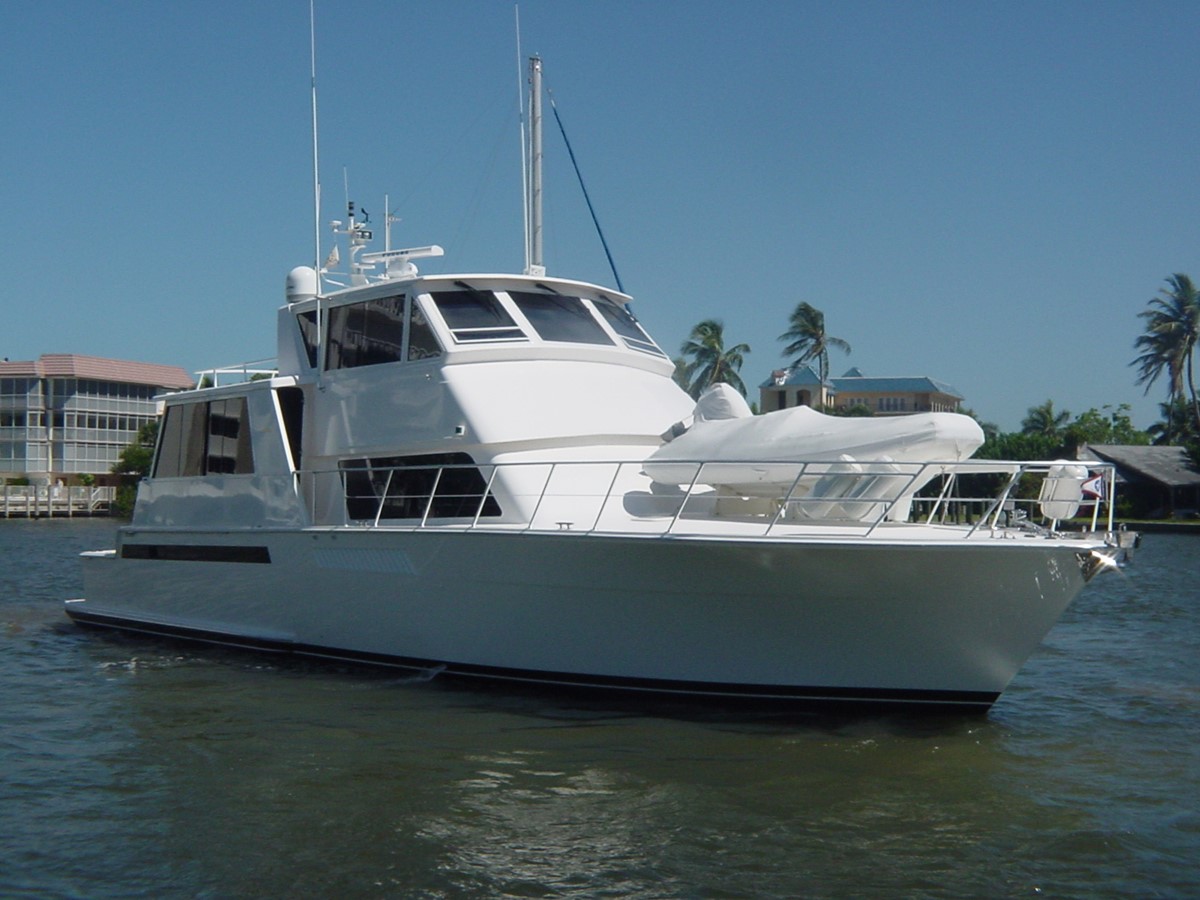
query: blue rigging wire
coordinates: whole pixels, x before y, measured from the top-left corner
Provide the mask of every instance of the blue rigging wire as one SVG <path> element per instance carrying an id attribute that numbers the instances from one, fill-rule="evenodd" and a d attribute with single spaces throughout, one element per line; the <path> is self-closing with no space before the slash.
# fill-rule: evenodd
<path id="1" fill-rule="evenodd" d="M 611 253 L 589 195 L 573 150 L 554 101 L 552 92 L 547 91 L 550 105 L 567 149 L 589 211 L 617 285 L 618 290 L 625 293 L 621 279 L 618 273 Z"/>

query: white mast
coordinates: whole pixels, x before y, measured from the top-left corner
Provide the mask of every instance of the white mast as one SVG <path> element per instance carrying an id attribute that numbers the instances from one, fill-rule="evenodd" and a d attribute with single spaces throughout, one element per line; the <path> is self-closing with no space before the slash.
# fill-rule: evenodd
<path id="1" fill-rule="evenodd" d="M 530 263 L 530 250 L 529 203 L 530 197 L 528 177 L 528 146 L 526 134 L 525 109 L 525 93 L 523 71 L 523 60 L 521 52 L 519 6 L 514 5 L 516 40 L 516 60 L 518 68 L 518 76 L 517 80 L 518 92 L 520 156 L 521 171 L 523 252 L 526 272 Z"/>
<path id="2" fill-rule="evenodd" d="M 310 0 L 310 62 L 313 173 L 314 231 L 314 268 L 317 280 L 317 293 L 320 294 L 322 265 L 320 231 L 320 195 L 318 135 L 315 38 L 315 0 Z"/>
<path id="3" fill-rule="evenodd" d="M 529 210 L 527 244 L 528 254 L 525 275 L 545 275 L 542 236 L 542 163 L 543 159 L 542 138 L 541 61 L 539 57 L 530 57 L 530 143 Z"/>
<path id="4" fill-rule="evenodd" d="M 318 389 L 324 390 L 323 377 L 325 350 L 325 341 L 323 336 L 325 327 L 321 298 L 323 292 L 320 229 L 320 185 L 319 170 L 315 32 L 315 0 L 310 0 L 310 62 L 313 166 L 314 238 L 314 275 L 316 299 L 316 361 Z"/>

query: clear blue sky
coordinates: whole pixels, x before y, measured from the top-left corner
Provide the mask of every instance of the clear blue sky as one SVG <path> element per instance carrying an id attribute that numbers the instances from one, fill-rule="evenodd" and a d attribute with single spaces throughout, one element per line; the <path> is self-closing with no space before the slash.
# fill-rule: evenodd
<path id="1" fill-rule="evenodd" d="M 524 55 L 539 53 L 634 308 L 664 348 L 673 353 L 697 320 L 721 318 L 729 340 L 753 347 L 742 376 L 755 385 L 784 363 L 778 338 L 794 305 L 805 299 L 825 312 L 829 332 L 852 343 L 852 354 L 831 356 L 835 375 L 854 365 L 871 375 L 928 375 L 954 384 L 983 418 L 1015 430 L 1027 409 L 1048 399 L 1072 412 L 1129 402 L 1140 428 L 1154 422 L 1162 389 L 1145 399 L 1129 365 L 1143 307 L 1173 271 L 1200 277 L 1200 4 L 1193 2 L 526 2 L 520 5 Z M 27 360 L 45 352 L 72 352 L 179 364 L 190 370 L 274 355 L 274 315 L 289 268 L 313 261 L 308 2 L 279 0 L 160 3 L 10 0 L 0 5 L 2 247 L 8 261 L 0 320 L 0 356 Z M 346 173 L 352 198 L 381 221 L 385 193 L 403 221 L 393 234 L 396 245 L 443 244 L 448 254 L 425 271 L 517 271 L 522 260 L 514 7 L 510 2 L 317 2 L 323 221 L 341 217 Z M 553 274 L 613 283 L 556 131 L 547 123 L 547 266 Z"/>

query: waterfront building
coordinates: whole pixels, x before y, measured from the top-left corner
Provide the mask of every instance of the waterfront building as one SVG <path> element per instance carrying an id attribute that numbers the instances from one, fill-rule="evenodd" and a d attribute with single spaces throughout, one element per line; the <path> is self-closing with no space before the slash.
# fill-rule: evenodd
<path id="1" fill-rule="evenodd" d="M 33 483 L 69 482 L 75 475 L 108 473 L 124 448 L 135 439 L 139 428 L 156 417 L 155 395 L 194 386 L 190 375 L 180 367 L 71 354 L 44 354 L 37 361 L 0 361 L 0 477 L 28 477 Z"/>
<path id="2" fill-rule="evenodd" d="M 760 408 L 766 412 L 798 406 L 844 410 L 857 406 L 867 407 L 874 416 L 892 416 L 931 412 L 958 412 L 964 398 L 954 387 L 927 376 L 904 376 L 872 377 L 864 375 L 856 366 L 843 375 L 822 381 L 813 367 L 804 365 L 774 371 L 769 379 L 760 385 Z"/>
<path id="3" fill-rule="evenodd" d="M 1129 505 L 1129 514 L 1135 517 L 1193 519 L 1200 515 L 1200 469 L 1192 461 L 1184 447 L 1165 445 L 1114 445 L 1084 444 L 1076 452 L 1079 460 L 1110 462 L 1115 465 L 1122 495 Z"/>

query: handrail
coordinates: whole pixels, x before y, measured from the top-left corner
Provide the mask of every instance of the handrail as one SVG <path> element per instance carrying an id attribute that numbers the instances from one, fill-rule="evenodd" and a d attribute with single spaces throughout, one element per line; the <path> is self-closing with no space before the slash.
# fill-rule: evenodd
<path id="1" fill-rule="evenodd" d="M 712 530 L 696 523 L 732 521 L 761 525 L 764 538 L 789 525 L 786 534 L 831 532 L 870 536 L 886 523 L 915 522 L 946 530 L 945 515 L 954 503 L 956 521 L 966 511 L 963 536 L 968 539 L 984 528 L 994 534 L 1014 530 L 1052 532 L 1033 524 L 1040 496 L 1013 496 L 1025 475 L 1048 476 L 1065 461 L 854 461 L 853 468 L 843 460 L 715 460 L 671 461 L 674 468 L 692 467 L 690 481 L 671 490 L 652 492 L 645 460 L 528 461 L 438 464 L 307 470 L 297 475 L 313 491 L 308 504 L 313 524 L 319 525 L 318 508 L 328 517 L 340 508 L 339 525 L 360 527 L 463 528 L 519 527 L 527 531 L 556 530 L 541 520 L 550 508 L 558 530 L 568 529 L 583 516 L 588 525 L 574 533 L 656 533 L 663 536 Z M 1112 463 L 1080 462 L 1074 464 L 1103 475 L 1105 489 L 1093 499 L 1078 498 L 1078 510 L 1091 505 L 1090 530 L 1095 533 L 1104 506 L 1107 533 L 1114 529 L 1115 469 Z M 964 475 L 1007 475 L 997 493 L 980 497 L 950 497 L 951 484 Z M 722 485 L 739 466 L 788 468 L 789 482 Z M 638 513 L 630 506 L 613 521 L 613 499 L 641 498 L 649 511 Z M 940 475 L 948 476 L 935 494 L 920 495 Z M 453 470 L 471 470 L 478 478 L 448 477 Z M 397 478 L 400 471 L 420 477 Z M 351 472 L 368 476 L 350 481 Z M 481 478 L 484 467 L 490 469 L 486 482 Z M 698 526 L 685 530 L 684 521 Z"/>
<path id="2" fill-rule="evenodd" d="M 211 381 L 211 387 L 222 387 L 221 379 L 222 375 L 239 377 L 240 381 L 226 382 L 226 384 L 248 382 L 255 376 L 273 376 L 278 373 L 277 358 L 269 357 L 226 366 L 218 366 L 196 371 L 199 383 L 207 376 Z"/>

